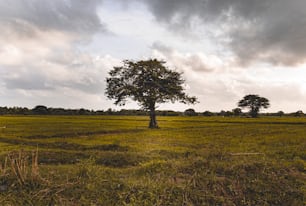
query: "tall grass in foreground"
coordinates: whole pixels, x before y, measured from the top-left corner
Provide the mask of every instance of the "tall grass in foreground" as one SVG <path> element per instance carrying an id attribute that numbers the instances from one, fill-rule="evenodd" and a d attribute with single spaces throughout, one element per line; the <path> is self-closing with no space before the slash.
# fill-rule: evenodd
<path id="1" fill-rule="evenodd" d="M 0 202 L 16 205 L 302 205 L 305 200 L 303 192 L 303 179 L 299 179 L 298 171 L 292 167 L 288 167 L 274 163 L 273 164 L 263 161 L 258 161 L 254 158 L 234 163 L 235 158 L 221 152 L 216 152 L 205 158 L 188 156 L 178 162 L 171 162 L 155 160 L 142 164 L 137 167 L 119 171 L 115 168 L 102 168 L 98 166 L 93 158 L 83 161 L 72 167 L 74 171 L 68 175 L 58 173 L 42 178 L 35 165 L 36 157 L 32 160 L 35 168 L 25 160 L 26 154 L 20 153 L 9 161 L 14 162 L 1 169 L 1 193 L 6 195 L 1 195 Z"/>
<path id="2" fill-rule="evenodd" d="M 19 185 L 23 186 L 27 184 L 27 183 L 34 182 L 40 178 L 39 176 L 38 161 L 38 151 L 32 152 L 32 156 L 30 161 L 29 158 L 24 152 L 20 151 L 17 153 L 10 153 L 5 157 L 4 164 L 0 164 L 0 176 L 1 178 L 10 177 L 7 179 L 15 179 L 18 183 Z M 2 187 L 6 188 L 5 185 Z"/>
<path id="3" fill-rule="evenodd" d="M 24 151 L 12 152 L 6 156 L 4 163 L 0 167 L 0 201 L 1 205 L 45 205 L 66 204 L 66 199 L 61 197 L 61 193 L 74 183 L 67 182 L 63 184 L 56 183 L 51 179 L 44 178 L 40 175 L 38 161 L 38 150 L 31 153 L 25 152 Z"/>

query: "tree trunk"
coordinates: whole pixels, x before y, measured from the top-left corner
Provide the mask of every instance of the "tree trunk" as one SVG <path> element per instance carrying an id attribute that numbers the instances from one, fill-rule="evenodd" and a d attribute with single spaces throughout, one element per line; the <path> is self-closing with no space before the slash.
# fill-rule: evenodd
<path id="1" fill-rule="evenodd" d="M 258 116 L 258 109 L 256 108 L 252 108 L 250 114 L 251 112 L 251 117 L 253 118 L 257 118 Z"/>
<path id="2" fill-rule="evenodd" d="M 159 128 L 156 120 L 155 107 L 156 106 L 150 108 L 150 119 L 149 128 L 153 129 L 155 128 Z"/>

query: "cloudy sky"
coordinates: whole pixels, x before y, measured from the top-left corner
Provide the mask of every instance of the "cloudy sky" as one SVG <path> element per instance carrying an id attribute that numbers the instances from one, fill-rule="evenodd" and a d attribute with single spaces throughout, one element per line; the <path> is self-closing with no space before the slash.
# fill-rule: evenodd
<path id="1" fill-rule="evenodd" d="M 125 59 L 137 60 L 155 58 L 166 60 L 168 67 L 184 73 L 186 92 L 199 98 L 198 105 L 169 104 L 160 105 L 159 109 L 184 110 L 191 107 L 200 112 L 207 110 L 213 111 L 230 110 L 236 107 L 239 100 L 246 94 L 258 94 L 269 99 L 272 107 L 267 111 L 282 111 L 289 112 L 300 110 L 306 111 L 306 0 L 146 0 L 4 0 L 0 0 L 0 106 L 23 106 L 31 108 L 37 105 L 45 105 L 49 107 L 80 108 L 96 109 L 121 108 L 114 106 L 112 101 L 105 98 L 105 79 L 109 70 L 118 65 Z M 138 108 L 137 104 L 132 102 L 122 108 Z"/>

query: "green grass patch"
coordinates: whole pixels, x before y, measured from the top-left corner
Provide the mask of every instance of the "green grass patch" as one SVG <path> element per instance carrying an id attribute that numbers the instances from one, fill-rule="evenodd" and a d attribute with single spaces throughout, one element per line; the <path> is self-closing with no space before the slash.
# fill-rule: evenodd
<path id="1" fill-rule="evenodd" d="M 148 117 L 114 116 L 0 116 L 0 205 L 7 205 L 305 205 L 306 185 L 306 118 L 281 118 L 269 117 L 253 119 L 247 118 L 199 117 L 158 117 L 160 129 L 153 130 L 147 129 Z M 37 161 L 38 168 L 34 165 L 32 153 L 38 149 Z M 20 170 L 25 180 L 21 183 L 17 165 L 21 162 Z M 14 156 L 17 162 L 11 162 Z M 22 150 L 22 158 L 18 156 Z"/>

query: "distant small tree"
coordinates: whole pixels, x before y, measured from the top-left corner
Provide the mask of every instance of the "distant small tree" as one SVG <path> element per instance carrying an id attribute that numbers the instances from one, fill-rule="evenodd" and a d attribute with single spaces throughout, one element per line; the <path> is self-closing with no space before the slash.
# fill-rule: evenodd
<path id="1" fill-rule="evenodd" d="M 108 108 L 106 112 L 107 115 L 111 115 L 115 112 L 110 108 Z"/>
<path id="2" fill-rule="evenodd" d="M 162 110 L 160 111 L 156 111 L 158 115 L 165 116 L 179 116 L 180 114 L 180 112 L 178 112 L 171 110 Z"/>
<path id="3" fill-rule="evenodd" d="M 232 111 L 234 115 L 235 116 L 239 116 L 243 113 L 242 112 L 241 108 L 236 108 L 232 110 Z"/>
<path id="4" fill-rule="evenodd" d="M 143 109 L 149 111 L 150 119 L 149 128 L 159 128 L 156 119 L 156 104 L 160 103 L 180 101 L 182 103 L 194 103 L 197 101 L 196 97 L 189 97 L 184 91 L 183 85 L 185 81 L 182 78 L 182 74 L 169 69 L 165 66 L 165 62 L 154 59 L 150 59 L 145 61 L 131 61 L 127 60 L 123 62 L 125 65 L 118 67 L 114 67 L 109 73 L 110 77 L 106 79 L 107 84 L 106 93 L 108 98 L 117 100 L 115 102 L 116 105 L 125 105 L 127 98 L 130 98 L 134 101 L 138 102 Z"/>
<path id="5" fill-rule="evenodd" d="M 282 117 L 285 113 L 283 111 L 279 111 L 275 114 L 277 114 L 277 116 Z"/>
<path id="6" fill-rule="evenodd" d="M 257 117 L 259 112 L 261 108 L 268 108 L 270 105 L 269 100 L 263 97 L 257 96 L 259 95 L 249 94 L 251 95 L 246 95 L 243 99 L 238 102 L 238 106 L 244 108 L 246 107 L 250 109 L 249 112 L 252 118 L 253 116 L 253 118 Z"/>
<path id="7" fill-rule="evenodd" d="M 47 107 L 43 105 L 37 105 L 36 107 L 32 109 L 33 114 L 42 115 L 50 114 L 49 113 L 49 111 Z"/>
<path id="8" fill-rule="evenodd" d="M 205 116 L 209 117 L 215 115 L 211 112 L 209 111 L 205 111 L 201 114 L 204 116 Z"/>
<path id="9" fill-rule="evenodd" d="M 78 115 L 89 115 L 91 112 L 89 110 L 82 108 L 78 110 Z M 93 112 L 92 111 L 92 113 L 93 113 Z"/>
<path id="10" fill-rule="evenodd" d="M 187 108 L 184 112 L 184 115 L 189 116 L 197 116 L 197 114 L 194 109 L 190 108 L 188 110 Z"/>
<path id="11" fill-rule="evenodd" d="M 222 110 L 221 110 L 218 115 L 221 116 L 225 117 L 224 116 L 226 115 L 226 111 Z"/>
<path id="12" fill-rule="evenodd" d="M 233 112 L 231 111 L 226 111 L 224 115 L 226 117 L 228 117 L 233 116 Z"/>
<path id="13" fill-rule="evenodd" d="M 299 111 L 295 112 L 294 116 L 299 117 L 305 116 L 304 115 L 304 114 L 302 110 L 297 110 Z"/>

